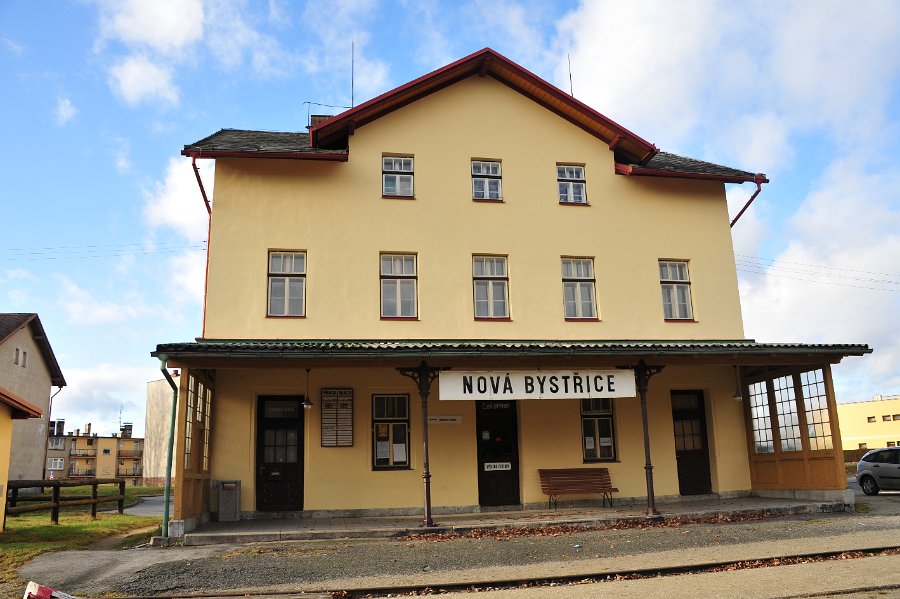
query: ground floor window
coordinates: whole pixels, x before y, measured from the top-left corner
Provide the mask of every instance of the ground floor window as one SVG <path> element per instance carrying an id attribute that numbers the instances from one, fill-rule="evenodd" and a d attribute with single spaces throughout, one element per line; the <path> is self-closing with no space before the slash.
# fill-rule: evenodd
<path id="1" fill-rule="evenodd" d="M 64 470 L 64 458 L 48 458 L 48 470 Z"/>
<path id="2" fill-rule="evenodd" d="M 616 460 L 613 409 L 612 399 L 606 398 L 581 399 L 582 445 L 584 461 L 593 461 Z"/>
<path id="3" fill-rule="evenodd" d="M 397 394 L 395 395 L 373 395 L 373 469 L 405 468 L 409 467 L 409 394 Z"/>

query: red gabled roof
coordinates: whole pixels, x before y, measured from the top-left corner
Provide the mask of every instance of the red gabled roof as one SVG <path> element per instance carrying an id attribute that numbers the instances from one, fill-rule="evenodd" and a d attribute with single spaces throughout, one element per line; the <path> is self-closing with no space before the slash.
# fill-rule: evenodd
<path id="1" fill-rule="evenodd" d="M 347 147 L 347 138 L 354 130 L 391 112 L 470 76 L 490 76 L 604 141 L 617 155 L 630 162 L 642 164 L 659 151 L 654 145 L 616 123 L 580 101 L 491 49 L 486 48 L 423 76 L 311 127 L 310 132 L 310 144 L 313 148 L 340 149 Z"/>
<path id="2" fill-rule="evenodd" d="M 0 387 L 0 404 L 4 404 L 8 406 L 12 409 L 12 419 L 38 418 L 42 416 L 42 410 L 36 406 L 20 398 L 14 394 Z"/>

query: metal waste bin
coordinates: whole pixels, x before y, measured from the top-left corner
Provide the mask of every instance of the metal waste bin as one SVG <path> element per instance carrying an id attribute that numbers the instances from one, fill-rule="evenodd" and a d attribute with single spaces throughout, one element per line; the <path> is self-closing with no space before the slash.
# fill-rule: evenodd
<path id="1" fill-rule="evenodd" d="M 218 493 L 218 520 L 222 522 L 240 521 L 240 506 L 241 484 L 241 480 L 216 480 L 215 483 Z"/>

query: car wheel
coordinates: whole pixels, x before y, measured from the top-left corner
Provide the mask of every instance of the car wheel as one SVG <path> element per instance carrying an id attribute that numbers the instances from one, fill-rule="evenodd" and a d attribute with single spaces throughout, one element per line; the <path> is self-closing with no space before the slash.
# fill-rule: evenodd
<path id="1" fill-rule="evenodd" d="M 860 485 L 864 493 L 867 495 L 873 496 L 879 494 L 879 487 L 877 483 L 872 476 L 865 476 L 859 482 Z"/>

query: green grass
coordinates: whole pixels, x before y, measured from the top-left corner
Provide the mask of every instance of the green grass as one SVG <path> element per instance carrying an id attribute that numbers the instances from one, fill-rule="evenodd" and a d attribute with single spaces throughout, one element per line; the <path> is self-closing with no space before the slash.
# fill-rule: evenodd
<path id="1" fill-rule="evenodd" d="M 72 513 L 61 516 L 59 525 L 51 525 L 48 512 L 38 512 L 7 518 L 6 531 L 0 533 L 0 582 L 12 582 L 18 579 L 17 570 L 31 559 L 43 553 L 82 548 L 107 537 L 121 535 L 160 524 L 160 518 L 100 513 L 96 520 L 91 520 L 89 513 Z M 132 546 L 150 537 L 152 530 L 138 535 L 128 535 L 124 540 Z M 139 541 L 133 537 L 140 537 Z"/>

